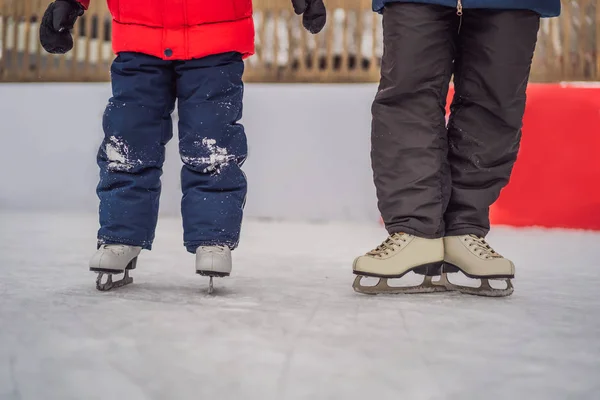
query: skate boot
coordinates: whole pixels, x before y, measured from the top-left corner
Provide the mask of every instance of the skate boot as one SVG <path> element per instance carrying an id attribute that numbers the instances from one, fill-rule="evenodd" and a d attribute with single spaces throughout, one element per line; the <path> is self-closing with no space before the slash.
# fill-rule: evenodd
<path id="1" fill-rule="evenodd" d="M 209 294 L 213 293 L 213 277 L 222 277 L 229 276 L 232 270 L 232 263 L 231 250 L 226 246 L 199 246 L 196 251 L 196 273 L 200 275 L 209 277 Z"/>
<path id="2" fill-rule="evenodd" d="M 484 239 L 475 235 L 445 236 L 444 241 L 445 250 L 443 271 L 441 282 L 449 290 L 457 290 L 463 293 L 482 296 L 495 297 L 502 297 L 511 295 L 514 291 L 511 280 L 515 273 L 515 265 L 509 260 L 504 258 L 495 251 L 491 247 Z M 481 280 L 481 286 L 477 288 L 452 284 L 448 279 L 448 273 L 460 272 L 470 278 Z M 496 289 L 490 286 L 489 279 L 498 280 L 505 280 L 507 285 L 506 289 Z"/>
<path id="3" fill-rule="evenodd" d="M 133 279 L 129 275 L 129 270 L 136 269 L 137 258 L 142 249 L 141 247 L 115 244 L 102 244 L 90 261 L 89 266 L 90 271 L 98 273 L 96 282 L 96 286 L 99 291 L 106 291 L 132 283 Z M 113 282 L 112 275 L 124 273 L 124 277 L 120 280 Z M 104 276 L 108 277 L 103 284 L 102 281 Z"/>
<path id="4" fill-rule="evenodd" d="M 442 239 L 426 239 L 403 233 L 394 233 L 378 247 L 365 255 L 357 258 L 354 262 L 353 271 L 356 276 L 353 287 L 356 292 L 367 294 L 376 294 L 427 293 L 445 291 L 446 287 L 432 283 L 432 276 L 440 275 L 443 263 L 444 251 Z M 400 278 L 411 271 L 424 276 L 424 282 L 418 286 L 396 287 L 389 286 L 387 280 L 393 278 Z M 375 286 L 361 286 L 361 280 L 364 276 L 381 278 Z"/>

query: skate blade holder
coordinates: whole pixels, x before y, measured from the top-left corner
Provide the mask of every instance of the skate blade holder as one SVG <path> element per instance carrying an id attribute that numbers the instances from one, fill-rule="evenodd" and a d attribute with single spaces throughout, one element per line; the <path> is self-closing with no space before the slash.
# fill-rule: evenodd
<path id="1" fill-rule="evenodd" d="M 444 272 L 441 277 L 439 284 L 443 285 L 450 291 L 457 291 L 461 293 L 485 297 L 506 297 L 512 295 L 514 291 L 514 288 L 511 279 L 514 277 L 477 277 L 468 275 L 461 271 L 466 276 L 472 279 L 477 279 L 481 281 L 480 286 L 476 287 L 454 284 L 448 280 L 448 272 Z M 506 288 L 502 289 L 495 288 L 491 286 L 490 281 L 504 281 L 506 284 Z"/>
<path id="2" fill-rule="evenodd" d="M 391 286 L 387 283 L 389 279 L 398 279 L 396 278 L 372 277 L 361 275 L 357 275 L 353 284 L 353 289 L 358 293 L 371 295 L 384 294 L 407 294 L 430 293 L 442 292 L 447 291 L 447 288 L 437 282 L 433 281 L 433 276 L 424 276 L 424 280 L 420 285 L 412 286 Z M 371 286 L 363 285 L 361 281 L 364 278 L 378 278 L 379 280 L 376 284 Z"/>
<path id="3" fill-rule="evenodd" d="M 133 283 L 133 278 L 129 276 L 129 271 L 136 268 L 137 260 L 137 256 L 129 263 L 124 271 L 118 271 L 106 269 L 98 268 L 90 268 L 90 271 L 95 272 L 98 274 L 96 281 L 96 289 L 99 291 L 107 291 L 121 287 Z M 123 278 L 114 282 L 111 276 L 115 275 L 119 275 L 124 274 Z M 104 275 L 107 279 L 103 282 Z"/>
<path id="4" fill-rule="evenodd" d="M 434 281 L 432 276 L 425 276 L 422 284 L 415 286 L 390 286 L 387 280 L 393 278 L 380 278 L 377 284 L 370 286 L 362 285 L 361 280 L 369 276 L 357 275 L 354 281 L 353 286 L 354 290 L 359 293 L 371 295 L 384 294 L 410 294 L 448 292 L 456 291 L 461 293 L 486 297 L 505 297 L 509 296 L 515 291 L 510 278 L 482 278 L 481 283 L 479 287 L 473 287 L 453 284 L 448 279 L 445 272 L 438 281 Z M 490 280 L 504 280 L 506 283 L 506 289 L 499 289 L 495 288 L 490 285 Z"/>
<path id="5" fill-rule="evenodd" d="M 429 293 L 442 292 L 447 290 L 445 286 L 438 283 L 441 281 L 433 281 L 433 277 L 441 275 L 443 262 L 436 262 L 418 266 L 411 268 L 400 274 L 387 276 L 360 271 L 353 271 L 357 275 L 353 284 L 354 290 L 359 293 L 372 295 L 381 294 L 406 294 Z M 388 282 L 391 279 L 398 279 L 403 278 L 412 271 L 416 275 L 423 276 L 424 278 L 421 284 L 414 286 L 390 286 Z M 363 285 L 361 281 L 364 278 L 379 278 L 377 284 L 369 286 Z"/>
<path id="6" fill-rule="evenodd" d="M 112 280 L 113 273 L 98 272 L 98 276 L 96 282 L 96 286 L 97 290 L 102 291 L 107 291 L 127 285 L 133 283 L 133 278 L 129 276 L 129 271 L 125 269 L 124 273 L 124 277 L 122 279 L 115 281 Z M 103 283 L 102 281 L 104 276 L 106 276 L 106 281 Z"/>

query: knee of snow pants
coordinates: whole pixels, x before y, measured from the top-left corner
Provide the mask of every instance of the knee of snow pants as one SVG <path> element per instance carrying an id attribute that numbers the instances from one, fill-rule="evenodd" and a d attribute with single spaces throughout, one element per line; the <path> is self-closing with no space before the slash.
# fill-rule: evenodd
<path id="1" fill-rule="evenodd" d="M 113 62 L 111 72 L 113 95 L 106 108 L 103 118 L 104 139 L 97 154 L 97 161 L 100 168 L 100 181 L 97 188 L 97 193 L 100 200 L 99 218 L 101 227 L 98 233 L 99 243 L 114 243 L 134 245 L 150 249 L 153 242 L 157 220 L 161 185 L 160 180 L 165 154 L 165 145 L 172 136 L 171 114 L 174 108 L 175 98 L 174 74 L 168 62 L 154 57 L 136 53 L 120 53 Z"/>
<path id="2" fill-rule="evenodd" d="M 179 147 L 182 162 L 181 180 L 183 194 L 181 206 L 184 232 L 184 244 L 189 252 L 194 252 L 198 246 L 219 245 L 235 248 L 238 244 L 247 189 L 246 177 L 241 168 L 247 156 L 247 143 L 244 128 L 239 122 L 242 116 L 243 85 L 242 78 L 244 67 L 241 54 L 236 53 L 226 53 L 178 63 L 175 68 L 177 78 L 179 123 Z"/>

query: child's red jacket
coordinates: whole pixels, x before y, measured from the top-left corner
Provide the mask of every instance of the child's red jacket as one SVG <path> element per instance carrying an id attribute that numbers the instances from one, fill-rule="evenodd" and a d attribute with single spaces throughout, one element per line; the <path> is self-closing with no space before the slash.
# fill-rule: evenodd
<path id="1" fill-rule="evenodd" d="M 254 28 L 252 16 L 252 0 L 107 0 L 113 19 L 112 39 L 114 52 L 139 52 L 169 60 L 185 60 L 203 57 L 209 55 L 233 51 L 241 53 L 246 57 L 254 53 Z M 90 0 L 78 0 L 87 10 Z"/>

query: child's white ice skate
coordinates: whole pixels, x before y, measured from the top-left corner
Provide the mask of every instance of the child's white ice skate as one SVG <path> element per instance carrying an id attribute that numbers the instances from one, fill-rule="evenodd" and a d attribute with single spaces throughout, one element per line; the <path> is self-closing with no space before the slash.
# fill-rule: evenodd
<path id="1" fill-rule="evenodd" d="M 357 258 L 354 262 L 353 271 L 356 276 L 353 287 L 356 292 L 367 294 L 376 294 L 427 293 L 445 291 L 445 286 L 437 285 L 432 281 L 432 277 L 440 275 L 443 263 L 444 251 L 442 239 L 426 239 L 403 233 L 394 233 L 378 247 L 365 255 Z M 393 278 L 400 278 L 412 271 L 425 277 L 423 283 L 417 286 L 393 287 L 389 286 L 387 280 Z M 362 286 L 361 279 L 366 276 L 380 278 L 378 283 L 373 286 Z"/>
<path id="2" fill-rule="evenodd" d="M 443 272 L 441 282 L 449 290 L 457 290 L 463 293 L 482 296 L 495 297 L 502 297 L 511 295 L 514 291 L 511 280 L 515 273 L 515 267 L 513 263 L 496 252 L 491 247 L 483 238 L 472 235 L 444 237 L 444 245 L 445 251 Z M 448 279 L 448 273 L 460 272 L 470 278 L 482 280 L 480 287 L 471 287 L 452 284 Z M 505 289 L 495 289 L 490 285 L 489 280 L 504 280 L 507 285 Z"/>
<path id="3" fill-rule="evenodd" d="M 232 270 L 232 263 L 231 250 L 226 246 L 199 246 L 196 251 L 196 273 L 203 276 L 207 276 L 210 278 L 209 285 L 209 294 L 213 292 L 213 278 L 229 276 Z"/>
<path id="4" fill-rule="evenodd" d="M 89 266 L 90 271 L 98 273 L 96 282 L 96 286 L 99 291 L 106 291 L 132 283 L 133 279 L 129 275 L 128 271 L 136 268 L 137 258 L 142 249 L 141 247 L 115 244 L 101 245 L 90 261 Z M 120 280 L 116 281 L 112 281 L 112 275 L 124 273 L 124 277 Z M 108 277 L 104 283 L 102 281 L 104 276 Z"/>

